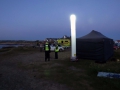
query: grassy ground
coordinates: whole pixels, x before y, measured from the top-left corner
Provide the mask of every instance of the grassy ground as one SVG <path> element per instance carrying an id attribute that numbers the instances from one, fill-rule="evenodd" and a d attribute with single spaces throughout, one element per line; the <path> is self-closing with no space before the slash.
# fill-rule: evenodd
<path id="1" fill-rule="evenodd" d="M 70 58 L 70 50 L 67 50 L 63 52 L 59 52 L 59 59 L 57 60 L 53 59 L 54 57 L 54 52 L 51 52 L 51 61 L 47 62 L 44 62 L 44 54 L 43 52 L 39 52 L 39 50 L 34 48 L 24 48 L 20 47 L 22 48 L 18 48 L 12 49 L 7 51 L 7 53 L 2 53 L 2 55 L 0 55 L 2 59 L 2 60 L 15 57 L 16 56 L 20 55 L 24 55 L 24 57 L 18 59 L 17 57 L 18 62 L 16 62 L 17 66 L 15 67 L 26 72 L 29 71 L 28 73 L 30 77 L 33 77 L 38 80 L 41 79 L 46 81 L 50 81 L 63 85 L 68 86 L 66 87 L 70 89 L 61 89 L 64 90 L 120 90 L 120 79 L 114 79 L 99 77 L 97 77 L 98 72 L 102 71 L 109 72 L 120 73 L 120 62 L 118 61 L 110 61 L 110 60 L 106 63 L 102 64 L 96 63 L 92 60 L 80 60 L 77 62 L 71 62 L 69 58 Z M 119 59 L 120 59 L 120 50 L 116 50 L 114 56 L 112 57 Z M 29 56 L 28 57 L 25 55 L 30 55 L 30 58 L 28 58 Z M 0 52 L 2 52 L 5 50 L 1 50 Z M 32 57 L 33 53 L 35 55 Z M 36 55 L 39 54 L 41 55 L 39 56 Z M 42 90 L 44 89 L 40 89 L 38 90 Z M 51 90 L 53 89 L 49 89 L 47 90 Z M 39 60 L 38 61 L 38 56 L 39 58 Z M 58 86 L 57 86 L 58 88 L 60 87 Z M 27 57 L 27 59 L 25 58 Z M 60 88 L 59 90 L 61 90 Z M 26 59 L 26 62 L 25 60 Z"/>

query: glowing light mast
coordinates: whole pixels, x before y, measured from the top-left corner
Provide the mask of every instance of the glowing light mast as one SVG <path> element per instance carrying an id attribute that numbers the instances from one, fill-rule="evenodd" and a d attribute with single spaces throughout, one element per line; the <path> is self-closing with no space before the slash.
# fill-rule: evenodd
<path id="1" fill-rule="evenodd" d="M 71 60 L 74 61 L 76 60 L 76 17 L 73 13 L 70 17 L 71 27 Z"/>

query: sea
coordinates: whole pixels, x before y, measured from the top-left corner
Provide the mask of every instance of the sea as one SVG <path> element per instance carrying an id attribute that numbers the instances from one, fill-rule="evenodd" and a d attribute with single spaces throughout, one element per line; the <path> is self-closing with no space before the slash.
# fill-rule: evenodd
<path id="1" fill-rule="evenodd" d="M 9 46 L 13 47 L 11 46 L 15 47 L 22 46 L 24 45 L 12 45 L 14 44 L 10 45 L 4 44 L 0 44 L 0 49 L 3 47 L 11 47 Z"/>

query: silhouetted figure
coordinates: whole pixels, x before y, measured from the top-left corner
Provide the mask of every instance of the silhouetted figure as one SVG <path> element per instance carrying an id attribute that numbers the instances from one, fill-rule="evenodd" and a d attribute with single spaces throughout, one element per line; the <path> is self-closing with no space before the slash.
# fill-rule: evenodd
<path id="1" fill-rule="evenodd" d="M 46 60 L 50 61 L 50 45 L 47 41 L 44 46 L 45 54 L 45 61 L 48 61 Z"/>
<path id="2" fill-rule="evenodd" d="M 44 44 L 40 43 L 40 52 L 44 51 L 43 50 L 43 45 Z"/>
<path id="3" fill-rule="evenodd" d="M 56 45 L 55 50 L 55 59 L 58 59 L 58 51 L 59 53 L 58 45 Z"/>

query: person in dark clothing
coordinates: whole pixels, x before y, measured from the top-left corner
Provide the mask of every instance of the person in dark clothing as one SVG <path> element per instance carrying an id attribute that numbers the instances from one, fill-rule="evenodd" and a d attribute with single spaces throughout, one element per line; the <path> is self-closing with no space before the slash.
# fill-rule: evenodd
<path id="1" fill-rule="evenodd" d="M 50 45 L 47 41 L 44 46 L 45 54 L 45 61 L 48 61 L 46 60 L 50 61 L 50 48 L 51 50 Z"/>
<path id="2" fill-rule="evenodd" d="M 43 50 L 43 45 L 44 44 L 40 43 L 40 52 L 44 51 Z"/>
<path id="3" fill-rule="evenodd" d="M 58 59 L 58 51 L 59 53 L 58 45 L 56 45 L 55 50 L 55 59 Z"/>

